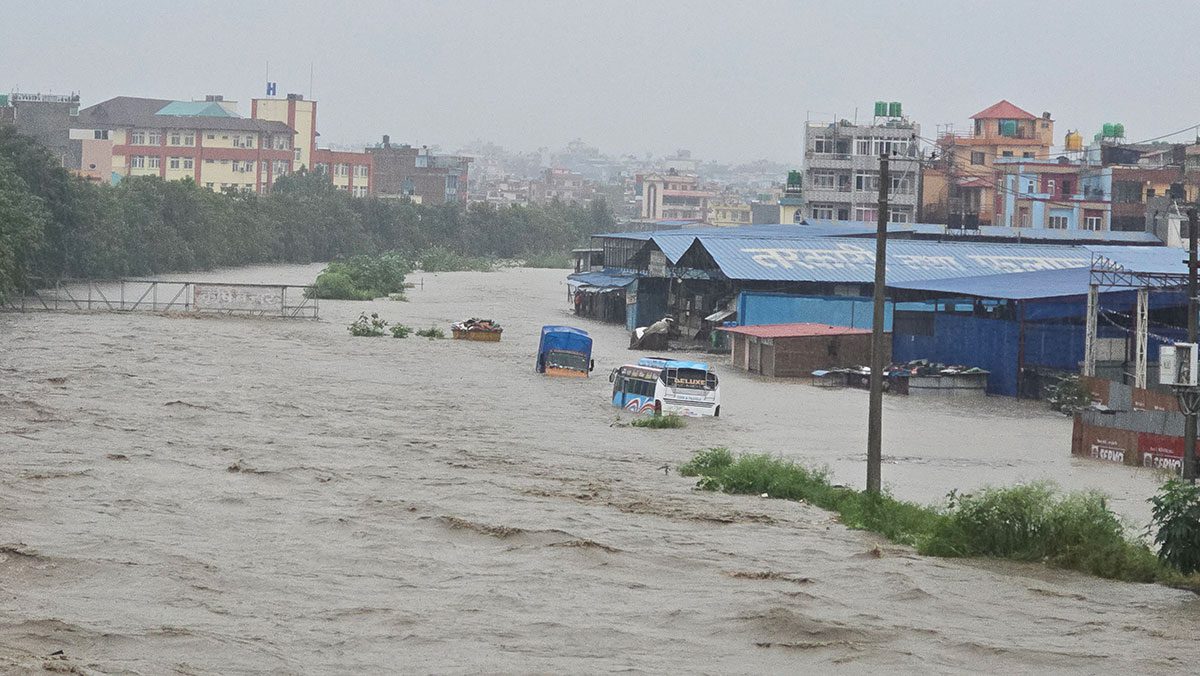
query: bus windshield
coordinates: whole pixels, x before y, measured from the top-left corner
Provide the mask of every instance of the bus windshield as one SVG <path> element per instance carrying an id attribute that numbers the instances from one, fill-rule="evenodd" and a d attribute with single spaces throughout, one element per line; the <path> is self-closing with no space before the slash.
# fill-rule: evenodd
<path id="1" fill-rule="evenodd" d="M 548 367 L 561 368 L 585 372 L 588 372 L 588 358 L 584 355 L 580 353 L 555 350 L 550 350 L 546 356 L 546 364 Z"/>
<path id="2" fill-rule="evenodd" d="M 668 369 L 664 371 L 664 382 L 669 387 L 676 387 L 688 389 L 713 390 L 717 387 L 717 380 L 715 374 L 702 370 L 690 368 L 680 368 L 678 369 Z"/>

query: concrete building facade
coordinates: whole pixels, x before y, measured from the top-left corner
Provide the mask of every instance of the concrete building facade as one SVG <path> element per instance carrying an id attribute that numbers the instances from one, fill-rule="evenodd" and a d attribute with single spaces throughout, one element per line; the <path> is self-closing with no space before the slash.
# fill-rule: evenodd
<path id="1" fill-rule="evenodd" d="M 965 133 L 947 131 L 939 135 L 937 142 L 937 155 L 924 172 L 922 220 L 959 227 L 972 227 L 997 224 L 994 216 L 1000 205 L 1001 196 L 997 188 L 996 162 L 1013 159 L 1036 160 L 1049 160 L 1053 138 L 1054 122 L 1048 111 L 1037 117 L 1004 99 L 972 116 L 972 129 Z"/>
<path id="2" fill-rule="evenodd" d="M 381 144 L 365 150 L 371 156 L 374 175 L 374 194 L 382 198 L 402 199 L 406 198 L 426 204 L 466 203 L 468 199 L 468 173 L 471 157 L 433 155 L 426 147 L 417 148 L 406 144 L 392 145 L 388 136 L 384 136 Z"/>
<path id="3" fill-rule="evenodd" d="M 877 219 L 881 152 L 889 155 L 889 222 L 903 223 L 917 221 L 922 170 L 919 153 L 919 126 L 904 118 L 895 118 L 869 125 L 859 125 L 843 120 L 833 123 L 810 122 L 806 125 L 804 163 L 804 214 L 808 218 L 873 222 Z"/>
<path id="4" fill-rule="evenodd" d="M 73 169 L 79 167 L 82 160 L 82 145 L 78 139 L 73 139 L 70 132 L 79 113 L 79 94 L 55 95 L 13 93 L 0 96 L 0 124 L 10 124 L 22 135 L 34 138 L 42 145 L 66 168 Z"/>
<path id="5" fill-rule="evenodd" d="M 293 129 L 280 122 L 242 118 L 236 114 L 236 104 L 211 95 L 204 101 L 190 102 L 131 97 L 117 97 L 81 110 L 72 134 L 92 138 L 87 151 L 90 158 L 100 158 L 111 145 L 111 173 L 113 180 L 134 176 L 157 176 L 166 180 L 191 179 L 201 186 L 216 191 L 267 192 L 277 178 L 294 171 Z M 102 160 L 82 169 L 99 174 Z"/>
<path id="6" fill-rule="evenodd" d="M 665 173 L 653 173 L 639 176 L 641 203 L 640 217 L 645 220 L 685 220 L 706 221 L 709 214 L 709 202 L 716 196 L 713 191 L 705 190 L 701 185 L 699 177 L 693 174 L 678 173 L 672 170 Z"/>
<path id="7" fill-rule="evenodd" d="M 1077 162 L 1072 162 L 1064 158 L 1060 160 L 1015 159 L 1003 158 L 994 161 L 1000 187 L 994 221 L 996 225 L 1013 228 L 1106 231 L 1111 229 L 1111 216 L 1112 212 L 1111 191 L 1095 190 L 1093 181 L 1087 180 L 1087 166 Z"/>

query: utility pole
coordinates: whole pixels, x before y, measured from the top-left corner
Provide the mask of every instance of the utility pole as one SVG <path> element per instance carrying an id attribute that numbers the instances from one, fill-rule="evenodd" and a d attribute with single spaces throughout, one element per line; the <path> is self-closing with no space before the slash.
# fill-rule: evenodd
<path id="1" fill-rule="evenodd" d="M 871 351 L 867 463 L 867 492 L 877 494 L 881 492 L 881 452 L 883 373 L 885 365 L 884 352 L 885 290 L 886 250 L 888 211 L 888 194 L 890 187 L 888 156 L 882 152 L 879 159 L 879 193 L 877 211 L 877 229 L 873 305 L 873 317 Z"/>
<path id="2" fill-rule="evenodd" d="M 1197 249 L 1198 225 L 1198 213 L 1196 207 L 1190 207 L 1187 212 L 1189 224 L 1188 285 L 1188 342 L 1195 344 L 1197 340 L 1198 319 L 1197 286 Z M 1197 476 L 1196 467 L 1197 416 L 1192 407 L 1185 409 L 1185 442 L 1183 472 L 1183 478 L 1194 484 Z"/>

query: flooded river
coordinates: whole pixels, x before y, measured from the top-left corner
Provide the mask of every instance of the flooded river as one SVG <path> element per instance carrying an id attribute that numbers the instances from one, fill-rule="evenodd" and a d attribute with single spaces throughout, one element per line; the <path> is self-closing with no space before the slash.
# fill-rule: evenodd
<path id="1" fill-rule="evenodd" d="M 839 525 L 828 513 L 801 504 L 693 491 L 694 481 L 663 472 L 706 446 L 774 453 L 830 467 L 840 482 L 863 484 L 866 394 L 762 380 L 722 368 L 722 418 L 694 421 L 684 430 L 637 430 L 608 401 L 607 370 L 634 358 L 621 327 L 581 322 L 596 337 L 596 374 L 585 382 L 546 379 L 532 372 L 538 329 L 545 323 L 570 322 L 562 270 L 509 270 L 492 273 L 415 274 L 411 302 L 321 302 L 321 321 L 164 317 L 146 314 L 3 314 L 0 324 L 0 670 L 151 674 L 501 672 L 674 672 L 919 671 L 1188 672 L 1200 623 L 1200 600 L 1159 586 L 1116 583 L 1035 566 L 926 558 Z M 1156 478 L 1136 469 L 1069 458 L 1070 422 L 1037 404 L 994 399 L 974 404 L 885 399 L 885 484 L 899 497 L 933 503 L 950 490 L 1050 477 L 1068 488 L 1100 488 L 1130 521 L 1144 527 Z M 503 343 L 350 338 L 345 326 L 364 308 L 418 328 L 473 316 L 492 316 L 506 325 Z M 321 266 L 243 269 L 206 276 L 232 282 L 308 283 Z"/>

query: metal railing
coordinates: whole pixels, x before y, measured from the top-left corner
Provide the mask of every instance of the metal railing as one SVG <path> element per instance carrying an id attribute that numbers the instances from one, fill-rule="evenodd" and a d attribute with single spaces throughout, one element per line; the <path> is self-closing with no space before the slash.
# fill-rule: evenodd
<path id="1" fill-rule="evenodd" d="M 183 313 L 280 317 L 287 318 L 318 318 L 318 299 L 309 296 L 310 286 L 266 284 L 234 284 L 214 282 L 146 280 L 78 280 L 64 279 L 51 282 L 36 280 L 20 292 L 5 299 L 0 305 L 0 310 L 15 311 L 82 311 Z"/>

